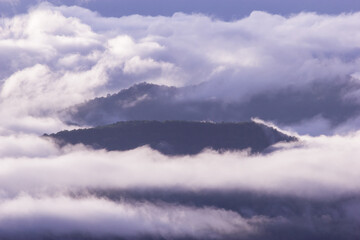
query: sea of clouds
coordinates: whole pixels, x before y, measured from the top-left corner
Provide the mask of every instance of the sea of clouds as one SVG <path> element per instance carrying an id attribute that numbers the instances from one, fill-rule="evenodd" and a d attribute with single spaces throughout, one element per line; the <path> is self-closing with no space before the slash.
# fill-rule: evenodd
<path id="1" fill-rule="evenodd" d="M 360 149 L 359 116 L 357 110 L 334 130 L 325 116 L 319 115 L 314 118 L 299 121 L 298 126 L 286 126 L 293 131 L 307 129 L 310 133 L 320 128 L 330 136 L 299 136 L 299 143 L 280 144 L 277 151 L 262 155 L 250 155 L 246 152 L 231 152 L 219 153 L 209 150 L 195 156 L 168 157 L 146 147 L 124 152 L 107 152 L 103 150 L 93 150 L 81 145 L 60 148 L 41 134 L 76 128 L 61 121 L 59 112 L 76 104 L 144 82 L 182 87 L 200 84 L 196 91 L 190 91 L 185 98 L 198 99 L 220 99 L 224 101 L 245 101 L 255 95 L 287 89 L 310 90 L 315 84 L 334 85 L 341 83 L 343 87 L 338 96 L 344 103 L 359 104 L 360 60 L 360 12 L 332 16 L 313 13 L 302 13 L 285 17 L 256 11 L 246 18 L 228 22 L 202 15 L 177 13 L 170 17 L 154 17 L 135 15 L 118 18 L 107 18 L 81 7 L 54 6 L 45 2 L 28 9 L 28 13 L 0 18 L 0 239 L 36 239 L 58 237 L 62 239 L 91 238 L 136 238 L 149 237 L 170 239 L 179 238 L 210 239 L 277 239 L 282 236 L 312 239 L 317 237 L 359 239 L 360 211 Z M 177 196 L 190 196 L 186 200 Z"/>

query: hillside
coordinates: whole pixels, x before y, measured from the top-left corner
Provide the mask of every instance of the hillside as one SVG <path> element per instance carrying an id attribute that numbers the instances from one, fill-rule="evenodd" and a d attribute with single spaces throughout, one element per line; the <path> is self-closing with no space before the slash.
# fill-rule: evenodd
<path id="1" fill-rule="evenodd" d="M 96 149 L 121 150 L 119 151 L 134 149 L 141 146 L 148 145 L 152 148 L 168 155 L 177 155 L 196 154 L 200 152 L 204 149 L 209 148 L 219 151 L 226 150 L 242 150 L 250 148 L 252 152 L 261 152 L 271 145 L 281 141 L 295 141 L 296 138 L 288 136 L 272 128 L 253 122 L 231 123 L 189 122 L 183 121 L 168 121 L 164 122 L 152 121 L 131 121 L 127 122 L 119 122 L 115 124 L 93 128 L 68 131 L 63 131 L 55 134 L 45 135 L 57 140 L 60 145 L 81 143 L 92 147 Z"/>

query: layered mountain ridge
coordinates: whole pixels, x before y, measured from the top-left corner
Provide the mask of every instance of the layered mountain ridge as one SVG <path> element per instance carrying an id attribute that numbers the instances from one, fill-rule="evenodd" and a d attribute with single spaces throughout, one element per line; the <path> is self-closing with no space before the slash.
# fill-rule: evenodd
<path id="1" fill-rule="evenodd" d="M 192 121 L 237 122 L 249 121 L 253 118 L 257 117 L 267 121 L 271 121 L 282 126 L 295 125 L 307 120 L 319 117 L 325 118 L 334 126 L 348 120 L 360 111 L 359 107 L 356 103 L 344 102 L 340 93 L 344 88 L 348 88 L 347 83 L 339 82 L 338 86 L 330 86 L 324 83 L 318 83 L 307 89 L 296 89 L 288 88 L 274 92 L 270 91 L 261 93 L 248 98 L 227 100 L 215 97 L 205 97 L 201 94 L 206 90 L 206 86 L 200 85 L 176 88 L 167 86 L 144 83 L 136 84 L 115 94 L 93 99 L 65 110 L 61 114 L 64 122 L 81 126 L 95 126 L 111 124 L 120 121 L 145 120 L 165 121 L 169 120 Z"/>

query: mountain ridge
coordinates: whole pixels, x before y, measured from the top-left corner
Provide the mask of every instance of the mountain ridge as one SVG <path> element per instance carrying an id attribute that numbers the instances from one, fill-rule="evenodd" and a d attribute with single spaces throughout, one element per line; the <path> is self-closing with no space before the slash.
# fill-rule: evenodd
<path id="1" fill-rule="evenodd" d="M 172 87 L 147 83 L 139 83 L 113 94 L 102 97 L 95 98 L 61 111 L 60 116 L 63 121 L 71 125 L 88 126 L 108 125 L 120 121 L 147 120 L 164 121 L 168 120 L 230 122 L 249 121 L 254 117 L 273 122 L 281 126 L 290 126 L 299 124 L 310 119 L 321 117 L 327 119 L 334 127 L 351 118 L 360 111 L 360 107 L 354 103 L 346 104 L 339 94 L 344 89 L 351 87 L 345 82 L 339 82 L 337 86 L 329 86 L 323 82 L 319 82 L 307 89 L 298 90 L 291 88 L 286 88 L 275 92 L 267 91 L 242 100 L 229 100 L 201 96 L 207 87 L 200 85 L 181 87 Z"/>
<path id="2" fill-rule="evenodd" d="M 218 151 L 239 150 L 251 149 L 251 153 L 258 153 L 262 152 L 270 146 L 279 142 L 290 142 L 298 140 L 295 137 L 289 136 L 271 127 L 261 124 L 253 122 L 244 122 L 234 123 L 226 122 L 222 123 L 204 122 L 176 121 L 124 121 L 113 124 L 84 129 L 80 129 L 69 131 L 62 131 L 57 133 L 43 136 L 52 138 L 61 146 L 68 144 L 83 144 L 98 149 L 105 149 L 111 151 L 124 151 L 147 145 L 156 150 L 166 155 L 192 155 L 197 154 L 208 148 Z"/>

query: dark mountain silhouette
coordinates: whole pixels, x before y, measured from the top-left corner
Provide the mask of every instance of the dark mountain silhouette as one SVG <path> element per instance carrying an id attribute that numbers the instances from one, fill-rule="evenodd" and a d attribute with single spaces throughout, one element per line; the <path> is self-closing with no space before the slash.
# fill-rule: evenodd
<path id="1" fill-rule="evenodd" d="M 62 112 L 63 121 L 82 126 L 94 126 L 110 124 L 118 121 L 141 120 L 149 120 L 164 121 L 171 120 L 229 122 L 250 121 L 251 118 L 256 117 L 274 122 L 278 124 L 291 125 L 318 116 L 328 119 L 334 126 L 343 122 L 360 113 L 360 108 L 357 103 L 343 100 L 343 90 L 351 87 L 347 81 L 339 81 L 336 86 L 318 82 L 309 88 L 299 89 L 288 88 L 276 91 L 269 91 L 257 94 L 245 101 L 225 101 L 214 98 L 208 99 L 197 97 L 197 93 L 202 91 L 202 85 L 179 88 L 163 86 L 145 83 L 138 84 L 112 95 L 91 100 L 82 104 L 77 105 Z"/>
<path id="2" fill-rule="evenodd" d="M 252 152 L 261 152 L 273 144 L 282 141 L 289 142 L 297 139 L 282 133 L 273 128 L 253 122 L 233 123 L 188 122 L 184 121 L 168 121 L 164 122 L 152 121 L 129 121 L 127 122 L 120 122 L 110 125 L 93 128 L 68 131 L 64 131 L 46 136 L 56 139 L 59 144 L 76 144 L 80 143 L 91 146 L 96 149 L 119 150 L 130 150 L 144 145 L 148 145 L 152 148 L 168 155 L 179 155 L 196 154 L 200 152 L 204 149 L 209 148 L 219 151 L 226 150 L 242 150 L 250 148 Z"/>

